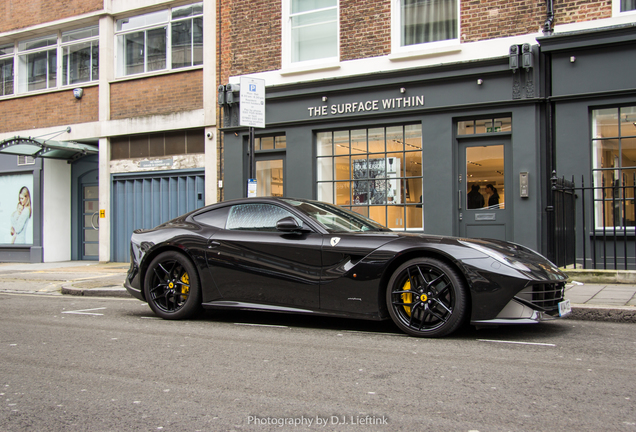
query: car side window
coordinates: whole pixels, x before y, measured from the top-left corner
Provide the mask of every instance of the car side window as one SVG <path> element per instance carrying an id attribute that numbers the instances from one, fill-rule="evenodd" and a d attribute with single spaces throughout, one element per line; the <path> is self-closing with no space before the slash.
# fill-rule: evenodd
<path id="1" fill-rule="evenodd" d="M 225 228 L 228 214 L 229 210 L 229 206 L 216 209 L 212 210 L 202 213 L 195 215 L 193 218 L 195 221 L 204 225 L 210 226 L 218 228 Z"/>
<path id="2" fill-rule="evenodd" d="M 302 225 L 301 221 L 286 210 L 275 205 L 267 204 L 244 204 L 232 206 L 227 222 L 226 229 L 231 230 L 269 231 L 276 232 L 276 225 L 279 220 L 286 217 L 291 216 L 295 219 Z"/>

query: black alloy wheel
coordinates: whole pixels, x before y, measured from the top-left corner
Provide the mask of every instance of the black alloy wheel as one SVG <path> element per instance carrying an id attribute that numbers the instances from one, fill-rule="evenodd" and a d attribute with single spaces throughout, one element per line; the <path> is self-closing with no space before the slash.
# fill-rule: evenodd
<path id="1" fill-rule="evenodd" d="M 183 319 L 193 317 L 201 310 L 201 295 L 199 279 L 195 268 L 191 261 L 183 254 L 175 251 L 168 251 L 160 254 L 152 260 L 145 275 L 144 288 L 146 300 L 155 314 L 163 319 Z"/>
<path id="2" fill-rule="evenodd" d="M 456 269 L 440 260 L 432 258 L 417 258 L 404 263 L 395 271 L 390 280 L 387 288 L 386 299 L 391 318 L 399 328 L 409 335 L 420 337 L 438 337 L 445 336 L 455 331 L 463 323 L 467 309 L 467 292 L 465 283 Z"/>

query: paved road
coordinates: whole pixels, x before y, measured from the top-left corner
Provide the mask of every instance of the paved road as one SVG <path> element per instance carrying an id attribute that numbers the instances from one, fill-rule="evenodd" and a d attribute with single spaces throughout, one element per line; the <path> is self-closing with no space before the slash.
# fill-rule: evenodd
<path id="1" fill-rule="evenodd" d="M 145 303 L 127 299 L 17 294 L 0 294 L 0 402 L 0 431 L 236 431 L 325 430 L 350 431 L 526 431 L 533 430 L 594 431 L 603 430 L 636 431 L 636 341 L 634 324 L 607 323 L 565 320 L 538 325 L 477 331 L 466 330 L 444 340 L 413 339 L 398 332 L 392 324 L 254 313 L 209 313 L 197 320 L 178 322 L 156 319 Z M 275 424 L 286 421 L 306 422 L 296 427 Z M 317 420 L 326 420 L 327 426 L 317 426 Z"/>

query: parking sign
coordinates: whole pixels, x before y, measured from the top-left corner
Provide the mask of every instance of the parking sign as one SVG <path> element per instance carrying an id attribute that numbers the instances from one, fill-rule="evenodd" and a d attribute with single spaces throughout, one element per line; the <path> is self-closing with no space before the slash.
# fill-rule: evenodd
<path id="1" fill-rule="evenodd" d="M 265 80 L 256 78 L 244 77 L 240 77 L 240 115 L 239 124 L 242 126 L 265 128 Z"/>

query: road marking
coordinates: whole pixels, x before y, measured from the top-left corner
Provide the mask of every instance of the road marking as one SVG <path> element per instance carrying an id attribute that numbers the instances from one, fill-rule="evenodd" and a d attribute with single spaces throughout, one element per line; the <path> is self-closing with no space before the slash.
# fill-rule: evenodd
<path id="1" fill-rule="evenodd" d="M 102 308 L 96 308 L 80 310 L 72 311 L 63 311 L 62 313 L 72 314 L 76 314 L 93 315 L 100 316 L 104 314 L 100 313 L 92 313 L 87 311 L 103 310 L 107 308 L 103 307 L 100 307 Z"/>
<path id="2" fill-rule="evenodd" d="M 539 343 L 524 342 L 516 341 L 508 341 L 496 340 L 478 339 L 478 341 L 485 342 L 500 343 L 517 344 L 526 345 L 547 346 L 555 347 L 556 345 L 557 344 Z"/>
<path id="3" fill-rule="evenodd" d="M 282 328 L 289 328 L 288 326 L 272 325 L 261 324 L 247 323 L 234 323 L 235 325 L 244 326 L 256 326 L 263 327 Z"/>

